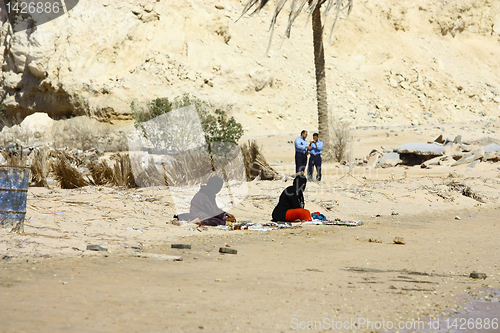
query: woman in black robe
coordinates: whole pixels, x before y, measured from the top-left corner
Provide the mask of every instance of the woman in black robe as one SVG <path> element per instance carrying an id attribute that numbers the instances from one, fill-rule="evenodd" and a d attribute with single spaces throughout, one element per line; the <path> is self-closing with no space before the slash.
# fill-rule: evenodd
<path id="1" fill-rule="evenodd" d="M 272 213 L 272 217 L 273 221 L 285 221 L 292 222 L 297 220 L 306 221 L 312 220 L 311 215 L 309 210 L 304 209 L 304 205 L 305 207 L 303 192 L 305 190 L 307 181 L 306 177 L 302 175 L 298 175 L 294 180 L 292 185 L 285 189 L 280 196 L 279 201 Z"/>

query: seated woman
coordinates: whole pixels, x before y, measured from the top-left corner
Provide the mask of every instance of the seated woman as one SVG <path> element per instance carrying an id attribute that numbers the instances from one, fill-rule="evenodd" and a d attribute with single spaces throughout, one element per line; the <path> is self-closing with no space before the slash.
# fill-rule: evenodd
<path id="1" fill-rule="evenodd" d="M 279 201 L 272 213 L 272 217 L 273 221 L 285 221 L 292 222 L 296 220 L 307 221 L 312 221 L 311 215 L 309 210 L 304 209 L 304 201 L 303 192 L 305 189 L 307 181 L 306 177 L 302 175 L 298 175 L 294 180 L 292 185 L 285 189 L 280 196 Z"/>
<path id="2" fill-rule="evenodd" d="M 190 219 L 199 219 L 203 225 L 212 226 L 225 225 L 227 220 L 234 222 L 235 220 L 234 216 L 220 209 L 217 205 L 215 199 L 217 193 L 222 189 L 223 181 L 220 177 L 214 176 L 207 181 L 207 185 L 202 185 L 198 193 L 193 198 L 191 201 L 190 212 Z"/>

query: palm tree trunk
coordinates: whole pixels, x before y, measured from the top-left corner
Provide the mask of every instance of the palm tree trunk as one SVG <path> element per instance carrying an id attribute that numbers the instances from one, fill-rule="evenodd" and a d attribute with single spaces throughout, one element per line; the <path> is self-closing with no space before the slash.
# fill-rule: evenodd
<path id="1" fill-rule="evenodd" d="M 327 97 L 325 67 L 325 62 L 323 42 L 323 29 L 321 19 L 320 4 L 314 9 L 312 16 L 313 39 L 314 47 L 314 57 L 315 65 L 316 83 L 318 118 L 319 136 L 324 143 L 323 158 L 327 160 L 331 158 L 331 144 L 329 126 Z"/>

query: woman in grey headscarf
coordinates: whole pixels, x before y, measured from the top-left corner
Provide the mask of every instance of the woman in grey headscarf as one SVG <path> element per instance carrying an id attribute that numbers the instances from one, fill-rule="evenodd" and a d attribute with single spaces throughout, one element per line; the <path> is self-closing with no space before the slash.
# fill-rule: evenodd
<path id="1" fill-rule="evenodd" d="M 193 219 L 198 218 L 203 225 L 212 226 L 225 225 L 228 218 L 231 221 L 235 221 L 234 216 L 220 209 L 217 205 L 215 199 L 217 193 L 219 193 L 223 185 L 223 179 L 217 176 L 213 176 L 208 180 L 206 185 L 202 185 L 198 193 L 193 198 L 191 202 L 190 213 L 190 218 Z"/>

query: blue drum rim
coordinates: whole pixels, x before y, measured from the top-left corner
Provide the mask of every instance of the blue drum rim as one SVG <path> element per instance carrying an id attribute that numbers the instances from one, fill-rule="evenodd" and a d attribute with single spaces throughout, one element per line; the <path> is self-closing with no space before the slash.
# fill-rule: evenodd
<path id="1" fill-rule="evenodd" d="M 0 214 L 26 214 L 26 212 L 10 211 L 4 211 L 0 210 Z"/>
<path id="2" fill-rule="evenodd" d="M 31 169 L 31 167 L 26 167 L 18 166 L 20 167 L 7 166 L 4 165 L 0 166 L 0 168 L 5 169 Z"/>
<path id="3" fill-rule="evenodd" d="M 28 192 L 28 190 L 26 189 L 12 189 L 0 188 L 0 191 L 13 192 Z"/>

